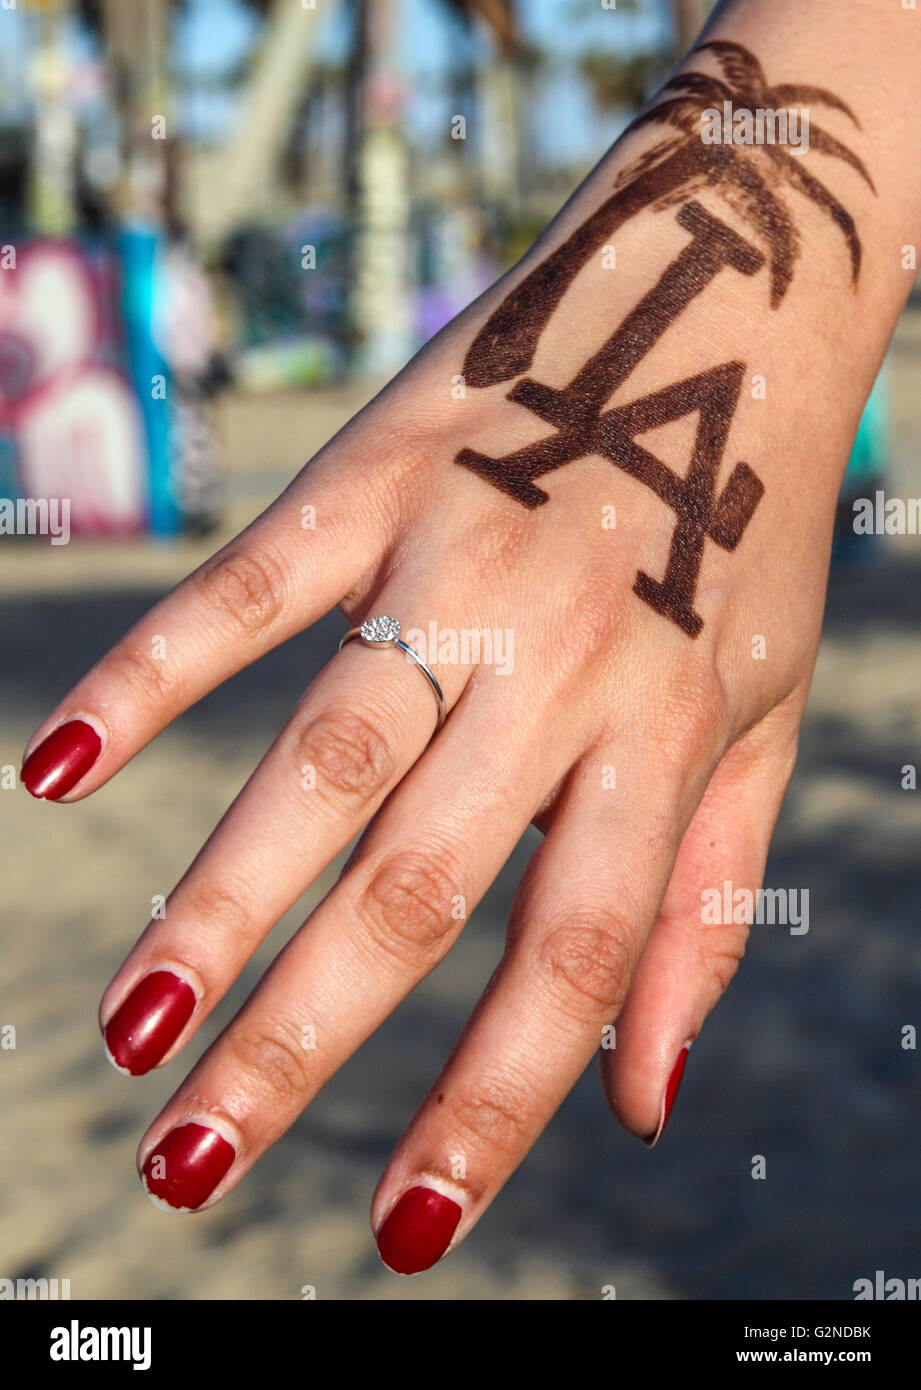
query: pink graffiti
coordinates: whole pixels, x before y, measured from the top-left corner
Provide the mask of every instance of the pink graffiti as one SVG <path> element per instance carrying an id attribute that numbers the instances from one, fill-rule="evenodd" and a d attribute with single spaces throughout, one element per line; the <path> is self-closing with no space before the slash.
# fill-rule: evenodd
<path id="1" fill-rule="evenodd" d="M 72 532 L 88 534 L 124 534 L 143 528 L 147 511 L 147 460 L 142 418 L 131 385 L 120 372 L 99 359 L 106 339 L 104 302 L 88 260 L 78 248 L 65 242 L 39 241 L 18 252 L 16 267 L 0 270 L 0 432 L 12 438 L 21 494 L 32 498 L 69 498 Z"/>

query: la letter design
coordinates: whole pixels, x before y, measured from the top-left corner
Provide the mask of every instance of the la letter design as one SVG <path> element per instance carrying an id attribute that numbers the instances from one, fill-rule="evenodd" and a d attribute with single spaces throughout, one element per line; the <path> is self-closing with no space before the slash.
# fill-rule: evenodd
<path id="1" fill-rule="evenodd" d="M 846 239 L 854 285 L 859 274 L 861 250 L 853 220 L 829 190 L 780 145 L 756 147 L 768 167 L 764 175 L 755 160 L 730 146 L 705 144 L 700 137 L 700 111 L 729 99 L 739 106 L 785 108 L 800 100 L 831 107 L 858 124 L 848 106 L 825 89 L 787 84 L 770 89 L 756 58 L 740 45 L 718 40 L 700 47 L 714 51 L 727 81 L 697 73 L 682 73 L 666 86 L 681 94 L 654 106 L 633 124 L 668 123 L 680 132 L 647 150 L 622 176 L 615 191 L 568 240 L 526 276 L 493 313 L 468 350 L 463 373 L 468 385 L 482 389 L 527 372 L 543 331 L 576 274 L 616 228 L 645 207 L 678 205 L 677 219 L 689 242 L 607 341 L 562 390 L 522 375 L 507 396 L 555 428 L 545 439 L 500 458 L 463 448 L 454 460 L 531 509 L 550 500 L 535 479 L 591 454 L 601 455 L 651 489 L 676 515 L 664 574 L 659 579 L 639 571 L 633 592 L 693 638 L 703 629 L 694 598 L 707 539 L 730 552 L 738 545 L 765 489 L 748 463 L 736 461 L 720 491 L 717 484 L 746 366 L 740 361 L 726 362 L 619 407 L 604 409 L 614 394 L 674 320 L 724 268 L 748 277 L 769 266 L 771 307 L 776 308 L 788 288 L 799 249 L 796 229 L 777 188 L 785 184 L 820 206 Z M 635 441 L 638 435 L 698 411 L 696 438 L 686 474 L 676 473 Z M 762 251 L 690 196 L 697 189 L 715 189 L 753 230 L 766 249 Z M 812 127 L 812 147 L 844 160 L 874 187 L 860 159 L 836 138 Z"/>

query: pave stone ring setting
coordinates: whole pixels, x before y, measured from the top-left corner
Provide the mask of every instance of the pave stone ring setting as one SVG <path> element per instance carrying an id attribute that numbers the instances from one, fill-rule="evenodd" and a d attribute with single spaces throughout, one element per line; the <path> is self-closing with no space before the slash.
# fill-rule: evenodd
<path id="1" fill-rule="evenodd" d="M 348 643 L 357 639 L 369 647 L 380 650 L 390 647 L 397 648 L 418 667 L 426 678 L 436 699 L 437 717 L 435 732 L 441 728 L 446 716 L 445 698 L 440 684 L 426 663 L 413 648 L 400 638 L 401 626 L 397 619 L 388 615 L 377 615 L 367 619 L 359 626 L 348 631 L 339 642 L 339 652 Z"/>
<path id="2" fill-rule="evenodd" d="M 370 645 L 388 645 L 397 641 L 400 635 L 400 624 L 398 620 L 390 616 L 382 615 L 370 618 L 361 624 L 359 634 L 363 641 Z"/>

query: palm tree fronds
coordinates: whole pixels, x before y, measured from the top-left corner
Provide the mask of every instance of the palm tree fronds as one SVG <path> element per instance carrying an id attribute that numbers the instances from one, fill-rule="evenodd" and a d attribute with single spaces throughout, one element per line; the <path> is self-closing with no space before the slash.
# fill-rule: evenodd
<path id="1" fill-rule="evenodd" d="M 850 254 L 853 284 L 857 283 L 863 255 L 855 221 L 831 191 L 804 167 L 801 157 L 780 146 L 764 145 L 762 153 L 744 152 L 731 145 L 708 146 L 702 160 L 689 158 L 676 178 L 682 145 L 689 154 L 705 108 L 726 101 L 745 106 L 785 109 L 812 103 L 840 111 L 860 127 L 850 107 L 826 89 L 805 84 L 784 84 L 769 88 L 759 61 L 739 44 L 716 40 L 702 43 L 696 51 L 711 50 L 715 55 L 724 78 L 698 72 L 682 72 L 662 86 L 657 102 L 631 122 L 630 131 L 653 125 L 670 125 L 678 134 L 665 136 L 624 169 L 614 185 L 620 191 L 667 160 L 676 166 L 662 194 L 652 193 L 647 205 L 659 210 L 708 187 L 721 196 L 767 247 L 771 306 L 776 308 L 791 282 L 800 247 L 798 231 L 778 188 L 784 184 L 824 210 L 842 233 Z M 846 162 L 875 194 L 875 186 L 864 163 L 848 146 L 822 128 L 809 129 L 810 145 L 817 153 Z"/>
<path id="2" fill-rule="evenodd" d="M 776 308 L 792 280 L 795 260 L 799 252 L 799 239 L 791 216 L 787 208 L 752 162 L 732 148 L 721 152 L 726 165 L 719 183 L 720 193 L 758 233 L 768 247 L 769 259 L 771 308 Z M 731 177 L 725 177 L 727 168 Z"/>
<path id="3" fill-rule="evenodd" d="M 614 189 L 621 189 L 632 182 L 639 175 L 644 173 L 677 152 L 685 143 L 685 137 L 681 135 L 664 139 L 646 150 L 622 170 L 615 180 Z"/>
<path id="4" fill-rule="evenodd" d="M 840 158 L 857 171 L 874 193 L 876 192 L 874 184 L 862 161 L 844 144 L 826 132 L 813 126 L 809 131 L 809 147 L 819 152 L 829 156 Z"/>
<path id="5" fill-rule="evenodd" d="M 797 158 L 779 146 L 765 146 L 765 151 L 783 170 L 787 179 L 792 186 L 826 211 L 844 236 L 850 253 L 852 268 L 852 282 L 856 285 L 859 275 L 862 253 L 861 245 L 853 218 L 824 184 L 802 167 Z"/>
<path id="6" fill-rule="evenodd" d="M 765 74 L 758 60 L 744 47 L 733 42 L 722 40 L 710 40 L 699 45 L 695 52 L 710 50 L 716 54 L 719 64 L 729 81 L 742 93 L 755 98 L 767 88 Z"/>
<path id="7" fill-rule="evenodd" d="M 716 77 L 694 72 L 686 72 L 678 75 L 664 84 L 662 91 L 682 91 L 713 103 L 732 100 L 732 89 Z"/>
<path id="8" fill-rule="evenodd" d="M 782 84 L 771 89 L 771 96 L 777 106 L 786 107 L 798 105 L 823 105 L 843 113 L 850 119 L 857 129 L 862 129 L 858 119 L 850 107 L 842 100 L 826 89 L 802 84 Z"/>
<path id="9" fill-rule="evenodd" d="M 694 118 L 699 116 L 699 104 L 689 97 L 674 97 L 664 101 L 639 114 L 629 125 L 625 133 L 632 132 L 650 124 L 668 123 L 686 134 L 694 125 Z"/>

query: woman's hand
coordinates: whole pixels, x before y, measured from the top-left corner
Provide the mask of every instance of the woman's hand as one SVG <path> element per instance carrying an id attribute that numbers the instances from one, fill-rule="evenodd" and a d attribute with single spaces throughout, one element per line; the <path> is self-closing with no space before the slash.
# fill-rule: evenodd
<path id="1" fill-rule="evenodd" d="M 505 953 L 469 1024 L 391 1159 L 374 1197 L 372 1219 L 384 1260 L 402 1273 L 425 1269 L 470 1231 L 599 1048 L 605 1094 L 623 1127 L 651 1144 L 661 1135 L 690 1045 L 742 957 L 750 913 L 706 913 L 707 898 L 760 886 L 770 837 L 790 773 L 819 635 L 835 496 L 850 437 L 898 309 L 900 287 L 871 251 L 892 211 L 868 135 L 813 91 L 814 109 L 858 161 L 803 155 L 797 168 L 832 185 L 848 226 L 788 171 L 754 182 L 764 160 L 752 149 L 708 165 L 679 120 L 647 122 L 622 141 L 521 266 L 444 332 L 306 467 L 269 510 L 146 615 L 67 696 L 30 742 L 23 778 L 36 795 L 74 801 L 97 790 L 169 722 L 216 685 L 338 604 L 351 625 L 377 613 L 396 616 L 441 684 L 449 714 L 437 737 L 434 693 L 422 672 L 399 653 L 352 642 L 330 661 L 105 993 L 100 1016 L 113 1061 L 134 1075 L 173 1059 L 208 1016 L 269 930 L 358 831 L 366 830 L 344 873 L 149 1129 L 138 1154 L 148 1193 L 171 1208 L 197 1209 L 226 1195 L 356 1049 L 447 952 L 530 821 L 546 833 L 517 894 Z M 721 81 L 755 81 L 750 53 L 718 47 L 692 54 L 685 71 Z M 817 82 L 824 73 L 777 42 L 761 58 L 772 82 Z M 685 140 L 686 184 L 661 164 Z M 557 270 L 525 281 L 554 254 Z M 738 41 L 726 18 L 714 32 Z"/>

